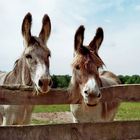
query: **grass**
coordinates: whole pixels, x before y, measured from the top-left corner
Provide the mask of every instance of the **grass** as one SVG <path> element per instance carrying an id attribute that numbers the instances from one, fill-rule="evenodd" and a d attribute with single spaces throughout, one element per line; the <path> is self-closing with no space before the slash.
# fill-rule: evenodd
<path id="1" fill-rule="evenodd" d="M 130 103 L 121 103 L 121 104 L 116 115 L 115 120 L 140 120 L 140 103 L 134 103 L 128 102 Z M 63 112 L 70 111 L 69 105 L 38 105 L 40 106 L 36 106 L 34 110 L 34 113 L 45 112 Z M 52 122 L 37 120 L 32 120 L 32 123 L 35 124 L 45 124 L 43 123 L 47 124 L 54 123 L 56 122 Z"/>
<path id="2" fill-rule="evenodd" d="M 39 113 L 46 112 L 63 112 L 70 111 L 69 106 L 70 105 L 39 105 L 35 107 L 34 112 L 34 113 L 38 113 L 41 112 Z"/>
<path id="3" fill-rule="evenodd" d="M 52 112 L 63 112 L 70 111 L 69 105 L 39 105 L 35 106 L 35 108 L 33 112 L 33 113 L 37 113 Z M 40 120 L 32 119 L 31 124 L 55 124 L 60 123 L 55 121 L 49 120 L 51 121 L 45 120 Z"/>
<path id="4" fill-rule="evenodd" d="M 115 119 L 118 120 L 140 120 L 140 103 L 122 103 L 120 107 L 119 108 L 118 113 L 116 115 Z"/>
<path id="5" fill-rule="evenodd" d="M 44 124 L 50 124 L 50 121 L 39 120 L 33 119 L 31 122 L 31 124 L 37 124 L 35 125 Z M 52 123 L 51 122 L 51 124 L 52 124 Z"/>

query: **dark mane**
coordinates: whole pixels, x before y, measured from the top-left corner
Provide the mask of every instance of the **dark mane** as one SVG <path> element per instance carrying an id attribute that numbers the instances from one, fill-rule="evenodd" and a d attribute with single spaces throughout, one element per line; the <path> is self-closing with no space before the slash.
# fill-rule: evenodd
<path id="1" fill-rule="evenodd" d="M 16 74 L 21 70 L 19 69 L 20 67 L 22 70 L 22 66 L 21 68 L 20 65 L 21 61 L 20 63 L 21 58 L 20 58 L 16 60 L 14 64 L 13 72 Z"/>
<path id="2" fill-rule="evenodd" d="M 85 55 L 77 54 L 74 58 L 74 62 L 73 60 L 72 66 L 75 67 L 78 65 L 82 71 L 87 71 L 89 73 L 93 73 L 97 74 L 98 72 L 98 70 L 97 72 L 98 68 L 103 67 L 104 63 L 100 57 L 93 51 L 92 51 L 85 47 L 86 48 L 86 52 L 84 53 L 87 55 Z"/>
<path id="3" fill-rule="evenodd" d="M 14 70 L 15 68 L 20 60 L 21 59 L 17 59 L 14 64 Z"/>
<path id="4" fill-rule="evenodd" d="M 29 41 L 29 45 L 32 45 L 32 47 L 35 43 L 37 46 L 41 46 L 40 42 L 38 41 L 37 37 L 33 36 L 32 35 Z"/>
<path id="5" fill-rule="evenodd" d="M 22 57 L 18 59 L 17 59 L 14 64 L 14 67 L 12 71 L 8 73 L 5 79 L 5 82 L 3 83 L 8 84 L 10 83 L 15 84 L 24 84 L 30 86 L 34 83 L 32 82 L 30 73 L 27 67 L 27 65 Z"/>

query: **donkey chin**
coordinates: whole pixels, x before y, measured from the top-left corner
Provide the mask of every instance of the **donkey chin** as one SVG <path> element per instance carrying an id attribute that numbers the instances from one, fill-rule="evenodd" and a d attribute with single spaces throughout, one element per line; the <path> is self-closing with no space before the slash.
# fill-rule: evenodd
<path id="1" fill-rule="evenodd" d="M 99 103 L 101 98 L 101 93 L 100 96 L 97 97 L 90 95 L 84 98 L 84 101 L 87 106 L 91 107 L 95 106 Z"/>
<path id="2" fill-rule="evenodd" d="M 35 86 L 37 96 L 39 94 L 45 94 L 49 92 L 51 88 L 50 86 L 44 87 L 46 88 L 41 88 L 36 85 Z"/>
<path id="3" fill-rule="evenodd" d="M 38 91 L 43 94 L 45 94 L 49 92 L 51 88 L 49 87 L 48 87 L 45 89 L 38 88 Z"/>

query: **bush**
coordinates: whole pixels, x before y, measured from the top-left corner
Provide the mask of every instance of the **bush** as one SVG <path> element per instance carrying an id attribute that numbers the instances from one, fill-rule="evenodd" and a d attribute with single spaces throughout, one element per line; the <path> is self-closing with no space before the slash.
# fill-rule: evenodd
<path id="1" fill-rule="evenodd" d="M 138 75 L 134 75 L 130 76 L 126 75 L 127 76 L 120 75 L 118 76 L 122 83 L 123 84 L 140 84 L 140 76 Z"/>
<path id="2" fill-rule="evenodd" d="M 67 88 L 68 87 L 70 82 L 71 76 L 67 75 L 52 75 L 52 77 L 53 83 L 52 88 Z M 140 76 L 138 75 L 134 75 L 130 76 L 128 75 L 122 76 L 124 75 L 120 75 L 118 76 L 122 83 L 123 84 L 140 84 Z"/>
<path id="3" fill-rule="evenodd" d="M 67 88 L 69 85 L 69 81 L 70 83 L 71 76 L 67 75 L 53 75 L 52 77 L 53 83 L 52 88 Z"/>

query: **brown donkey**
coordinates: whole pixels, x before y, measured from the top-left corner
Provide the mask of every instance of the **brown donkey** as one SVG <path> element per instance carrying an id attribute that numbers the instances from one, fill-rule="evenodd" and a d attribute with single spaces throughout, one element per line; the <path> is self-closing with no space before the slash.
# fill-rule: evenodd
<path id="1" fill-rule="evenodd" d="M 22 24 L 22 33 L 24 41 L 25 50 L 21 56 L 15 63 L 14 69 L 10 72 L 9 73 L 1 72 L 0 73 L 0 85 L 6 84 L 7 85 L 19 84 L 22 85 L 33 86 L 38 94 L 41 93 L 47 93 L 49 90 L 52 84 L 52 82 L 49 71 L 49 63 L 50 51 L 47 47 L 46 44 L 51 32 L 51 24 L 50 19 L 48 15 L 44 15 L 44 17 L 42 21 L 42 28 L 39 37 L 33 36 L 32 37 L 31 32 L 32 16 L 29 12 L 25 17 Z M 33 106 L 31 105 L 0 105 L 0 116 L 2 116 L 0 120 L 1 120 L 0 124 L 3 125 L 14 125 L 18 124 L 18 125 L 31 123 L 30 122 L 31 116 L 33 108 Z"/>
<path id="2" fill-rule="evenodd" d="M 116 75 L 108 71 L 105 71 L 99 72 L 99 68 L 101 68 L 104 64 L 101 58 L 99 57 L 98 52 L 100 46 L 103 40 L 103 30 L 102 28 L 98 28 L 95 36 L 88 46 L 84 46 L 83 44 L 84 36 L 84 30 L 85 30 L 84 26 L 80 26 L 76 32 L 75 37 L 74 44 L 74 48 L 75 52 L 74 53 L 74 57 L 72 65 L 73 71 L 70 86 L 70 92 L 72 95 L 73 100 L 82 100 L 82 104 L 72 105 L 70 106 L 73 117 L 74 122 L 96 122 L 101 121 L 101 122 L 105 121 L 109 121 L 113 120 L 119 104 L 118 102 L 107 102 L 103 103 L 100 101 L 102 94 L 101 96 L 100 88 L 118 84 L 120 84 L 120 81 Z"/>

